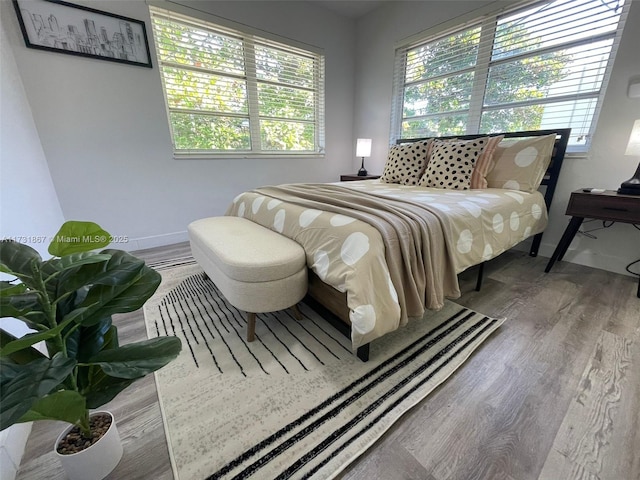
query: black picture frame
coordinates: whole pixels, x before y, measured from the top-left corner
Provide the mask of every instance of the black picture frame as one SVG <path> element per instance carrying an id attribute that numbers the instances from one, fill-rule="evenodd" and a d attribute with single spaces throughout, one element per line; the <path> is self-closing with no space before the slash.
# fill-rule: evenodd
<path id="1" fill-rule="evenodd" d="M 151 68 L 152 64 L 145 24 L 144 22 L 127 17 L 59 0 L 13 0 L 14 6 L 26 46 L 30 48 Z"/>

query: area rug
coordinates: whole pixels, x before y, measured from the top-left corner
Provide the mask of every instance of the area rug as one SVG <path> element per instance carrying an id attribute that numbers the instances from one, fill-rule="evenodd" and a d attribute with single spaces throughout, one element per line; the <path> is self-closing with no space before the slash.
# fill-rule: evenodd
<path id="1" fill-rule="evenodd" d="M 449 377 L 504 320 L 486 317 L 449 301 L 440 312 L 430 312 L 420 321 L 416 321 L 372 343 L 369 362 L 362 362 L 353 354 L 349 340 L 305 304 L 299 306 L 304 318 L 300 322 L 288 311 L 257 315 L 255 342 L 246 343 L 246 321 L 243 313 L 230 306 L 198 266 L 187 262 L 177 267 L 162 269 L 163 282 L 144 310 L 149 337 L 168 334 L 180 336 L 184 347 L 178 358 L 155 374 L 160 402 L 175 478 L 179 480 L 233 478 L 277 479 L 292 478 L 332 478 L 367 449 L 403 414 Z"/>

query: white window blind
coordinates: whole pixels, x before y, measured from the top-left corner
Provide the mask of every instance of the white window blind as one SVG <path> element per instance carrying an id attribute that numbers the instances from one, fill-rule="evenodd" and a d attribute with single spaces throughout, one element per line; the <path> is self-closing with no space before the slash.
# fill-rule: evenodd
<path id="1" fill-rule="evenodd" d="M 219 25 L 215 25 L 171 11 L 150 7 L 154 36 L 176 157 L 218 154 L 246 156 L 251 155 L 316 155 L 324 152 L 324 57 L 319 54 Z"/>
<path id="2" fill-rule="evenodd" d="M 392 126 L 392 141 L 402 138 L 572 127 L 570 147 L 573 151 L 585 151 L 593 132 L 629 4 L 623 0 L 557 0 L 540 2 L 468 23 L 464 27 L 399 48 L 396 53 Z"/>

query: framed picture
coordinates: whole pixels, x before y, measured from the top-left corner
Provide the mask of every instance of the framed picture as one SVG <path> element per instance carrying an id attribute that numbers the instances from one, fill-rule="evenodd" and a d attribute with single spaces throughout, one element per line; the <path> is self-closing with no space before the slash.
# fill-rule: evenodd
<path id="1" fill-rule="evenodd" d="M 152 68 L 150 51 L 144 22 L 130 18 L 59 0 L 13 0 L 24 39 L 26 47 L 147 67 Z"/>

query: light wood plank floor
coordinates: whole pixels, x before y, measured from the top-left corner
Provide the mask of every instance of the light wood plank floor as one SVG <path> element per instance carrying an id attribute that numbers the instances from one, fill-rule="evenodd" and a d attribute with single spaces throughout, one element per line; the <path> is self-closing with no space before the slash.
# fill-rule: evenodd
<path id="1" fill-rule="evenodd" d="M 640 478 L 640 301 L 636 296 L 637 279 L 564 262 L 556 263 L 551 273 L 543 274 L 547 258 L 532 258 L 521 252 L 508 252 L 487 264 L 482 292 L 475 292 L 475 270 L 464 272 L 460 277 L 463 294 L 458 303 L 492 316 L 505 316 L 509 320 L 472 355 L 468 362 L 433 393 L 404 416 L 369 450 L 339 475 L 341 479 L 405 479 L 438 480 L 460 479 L 565 480 L 573 479 L 636 480 Z M 115 413 L 125 446 L 124 458 L 109 479 L 173 479 L 153 376 L 133 384 L 107 407 Z M 51 451 L 62 424 L 39 422 L 34 425 L 17 479 L 56 479 L 64 477 Z M 114 318 L 124 343 L 145 338 L 142 311 Z M 188 254 L 188 243 L 136 252 L 148 262 Z"/>

